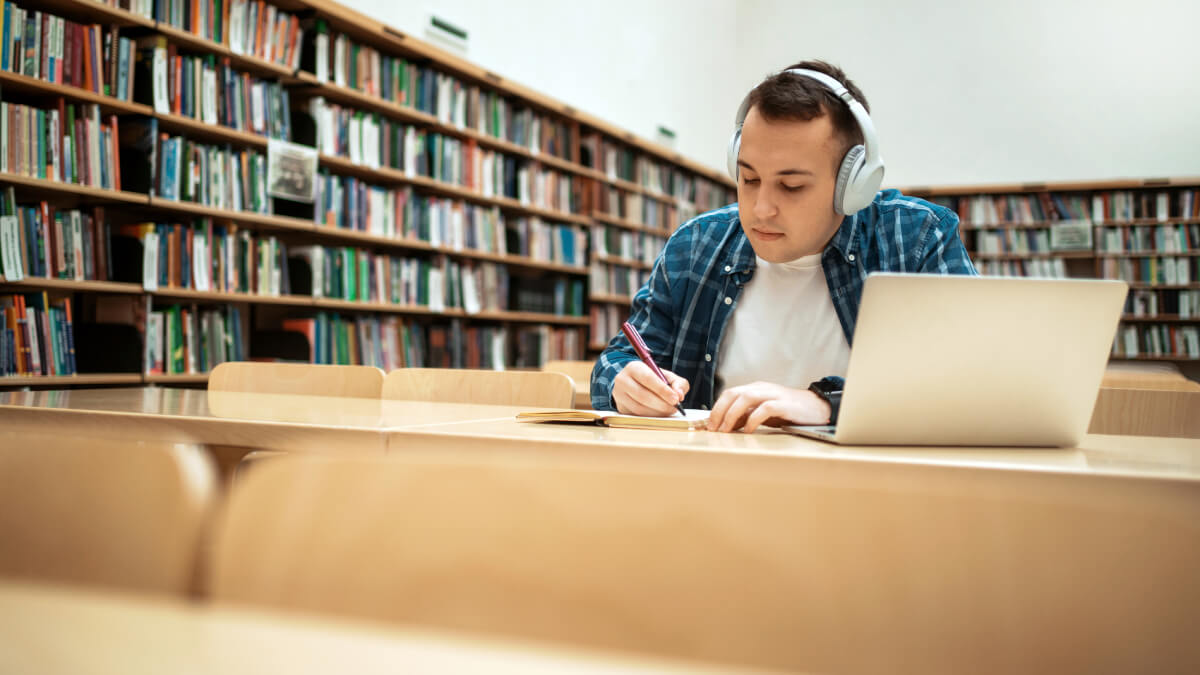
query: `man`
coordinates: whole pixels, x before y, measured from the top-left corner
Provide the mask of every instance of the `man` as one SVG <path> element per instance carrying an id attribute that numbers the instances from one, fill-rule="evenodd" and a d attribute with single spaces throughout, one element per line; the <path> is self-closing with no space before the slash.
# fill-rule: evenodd
<path id="1" fill-rule="evenodd" d="M 630 318 L 671 384 L 665 383 L 640 361 L 622 334 L 611 341 L 592 371 L 592 407 L 639 415 L 670 416 L 680 400 L 687 408 L 711 408 L 709 430 L 752 432 L 762 424 L 826 424 L 834 421 L 865 278 L 872 271 L 976 274 L 959 236 L 957 216 L 948 209 L 889 190 L 876 193 L 884 172 L 863 94 L 838 68 L 818 60 L 791 66 L 809 74 L 784 72 L 769 77 L 748 94 L 738 115 L 745 118 L 731 145 L 731 163 L 736 162 L 738 203 L 692 218 L 671 236 L 657 260 L 647 283 L 635 295 Z M 865 155 L 869 173 L 846 186 L 844 163 L 862 168 Z M 845 194 L 856 189 L 863 193 L 857 201 Z"/>

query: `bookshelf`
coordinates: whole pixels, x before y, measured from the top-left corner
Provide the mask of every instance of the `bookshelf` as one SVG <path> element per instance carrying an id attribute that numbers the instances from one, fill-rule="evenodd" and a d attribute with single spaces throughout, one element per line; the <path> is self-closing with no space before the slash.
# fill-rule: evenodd
<path id="1" fill-rule="evenodd" d="M 381 365 L 536 367 L 547 359 L 580 358 L 601 348 L 629 309 L 630 299 L 671 230 L 691 215 L 733 201 L 733 183 L 718 172 L 331 1 L 301 0 L 157 3 L 145 0 L 28 0 L 5 3 L 8 42 L 0 66 L 0 99 L 9 111 L 0 180 L 4 266 L 0 274 L 0 373 L 0 387 L 205 383 L 207 370 L 224 359 L 281 358 Z M 267 194 L 264 174 L 273 138 L 309 147 L 317 156 L 316 202 L 310 205 Z"/>
<path id="2" fill-rule="evenodd" d="M 1131 289 L 1112 349 L 1113 360 L 1176 362 L 1191 378 L 1200 375 L 1200 177 L 1165 178 L 908 188 L 901 191 L 942 204 L 959 213 L 963 241 L 982 274 L 1124 279 Z"/>

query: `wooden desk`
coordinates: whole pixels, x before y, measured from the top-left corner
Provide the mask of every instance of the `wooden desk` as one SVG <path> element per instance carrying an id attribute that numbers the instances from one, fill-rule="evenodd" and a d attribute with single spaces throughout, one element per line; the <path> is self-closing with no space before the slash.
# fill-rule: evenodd
<path id="1" fill-rule="evenodd" d="M 552 673 L 735 672 L 702 665 L 467 636 L 303 616 L 214 607 L 103 592 L 0 582 L 0 672 L 28 675 L 163 674 L 359 673 Z"/>
<path id="2" fill-rule="evenodd" d="M 780 434 L 649 431 L 495 421 L 445 424 L 393 433 L 392 455 L 418 461 L 548 467 L 561 466 L 705 479 L 715 485 L 709 506 L 671 515 L 678 528 L 663 531 L 704 540 L 715 557 L 743 555 L 746 588 L 769 587 L 748 611 L 796 628 L 787 652 L 767 664 L 796 663 L 820 672 L 1200 672 L 1200 643 L 1191 637 L 1200 614 L 1200 440 L 1090 435 L 1074 449 L 843 447 Z M 638 520 L 621 521 L 622 494 L 615 493 L 608 517 L 614 530 L 639 527 Z M 766 487 L 729 497 L 721 487 L 743 481 Z M 659 494 L 665 511 L 673 504 L 669 480 Z"/>
<path id="3" fill-rule="evenodd" d="M 11 430 L 57 430 L 67 434 L 95 437 L 126 438 L 195 443 L 214 446 L 294 451 L 383 452 L 387 444 L 386 430 L 465 420 L 513 417 L 519 409 L 510 407 L 277 394 L 264 394 L 147 387 L 141 388 L 56 390 L 23 392 L 0 392 L 0 424 Z"/>

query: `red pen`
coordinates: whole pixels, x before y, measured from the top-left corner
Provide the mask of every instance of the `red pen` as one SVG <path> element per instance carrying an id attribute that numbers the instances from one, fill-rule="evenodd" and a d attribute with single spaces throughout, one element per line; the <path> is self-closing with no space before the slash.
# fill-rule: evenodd
<path id="1" fill-rule="evenodd" d="M 639 358 L 643 362 L 665 383 L 670 387 L 670 383 L 664 374 L 654 361 L 648 348 L 640 335 L 633 325 L 627 321 L 622 324 L 622 331 L 634 348 Z M 676 406 L 680 413 L 686 417 L 686 413 L 681 402 L 676 404 Z"/>

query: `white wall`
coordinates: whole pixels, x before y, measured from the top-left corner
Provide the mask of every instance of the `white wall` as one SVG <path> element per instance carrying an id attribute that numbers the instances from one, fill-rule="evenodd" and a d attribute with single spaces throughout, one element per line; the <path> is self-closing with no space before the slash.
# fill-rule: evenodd
<path id="1" fill-rule="evenodd" d="M 339 0 L 345 4 L 423 40 L 429 40 L 424 31 L 431 12 L 468 30 L 470 37 L 465 59 L 653 141 L 660 123 L 676 132 L 676 149 L 688 157 L 716 167 L 723 167 L 723 149 L 739 97 L 733 40 L 737 6 L 729 0 L 608 0 L 598 3 L 569 0 Z"/>
<path id="2" fill-rule="evenodd" d="M 1189 0 L 841 0 L 799 3 L 794 0 L 612 0 L 601 3 L 535 0 L 341 0 L 421 39 L 431 10 L 471 31 L 467 59 L 650 139 L 662 123 L 678 132 L 677 149 L 689 157 L 721 169 L 733 111 L 743 94 L 769 72 L 805 58 L 824 58 L 842 66 L 867 94 L 888 164 L 887 185 L 908 185 L 1200 175 L 1200 47 L 1195 35 L 1200 22 L 1200 2 Z"/>
<path id="3" fill-rule="evenodd" d="M 1200 23 L 1200 4 L 1194 0 L 900 0 L 844 0 L 800 3 L 777 0 L 747 0 L 738 3 L 738 83 L 748 89 L 766 72 L 805 58 L 819 57 L 841 65 L 867 95 L 882 142 L 889 185 L 942 184 L 1200 175 L 1200 51 L 1195 34 Z"/>

